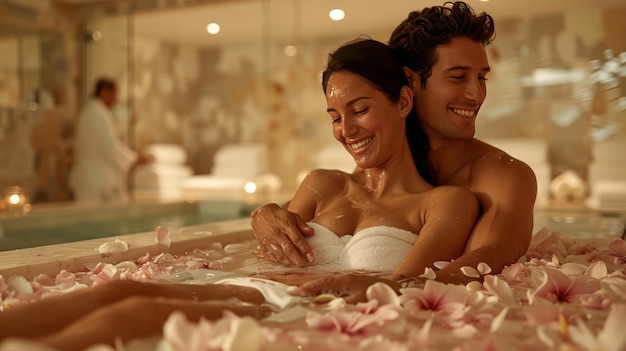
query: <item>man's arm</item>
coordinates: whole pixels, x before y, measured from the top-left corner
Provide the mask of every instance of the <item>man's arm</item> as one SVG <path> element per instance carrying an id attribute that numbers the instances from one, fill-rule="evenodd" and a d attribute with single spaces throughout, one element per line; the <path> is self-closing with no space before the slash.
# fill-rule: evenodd
<path id="1" fill-rule="evenodd" d="M 482 261 L 491 267 L 493 273 L 499 273 L 506 266 L 515 262 L 526 253 L 532 236 L 533 224 L 533 212 L 537 189 L 536 178 L 531 168 L 523 162 L 506 157 L 500 157 L 491 155 L 477 161 L 472 170 L 471 189 L 476 195 L 481 207 L 481 214 L 466 244 L 463 255 L 444 268 L 437 272 L 437 280 L 452 283 L 466 283 L 475 279 L 466 276 L 460 272 L 460 267 L 467 266 L 475 268 Z"/>

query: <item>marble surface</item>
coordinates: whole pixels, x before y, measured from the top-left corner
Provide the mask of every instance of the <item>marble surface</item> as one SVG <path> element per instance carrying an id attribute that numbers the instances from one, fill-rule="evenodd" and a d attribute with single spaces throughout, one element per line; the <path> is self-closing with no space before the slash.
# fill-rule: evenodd
<path id="1" fill-rule="evenodd" d="M 7 277 L 18 275 L 31 279 L 39 274 L 47 274 L 53 276 L 61 270 L 76 271 L 84 270 L 84 264 L 97 262 L 116 263 L 126 260 L 135 259 L 148 253 L 155 255 L 164 252 L 175 254 L 181 254 L 195 248 L 208 246 L 210 242 L 218 241 L 225 244 L 253 238 L 249 218 L 243 218 L 234 220 L 210 223 L 196 226 L 186 227 L 170 233 L 170 245 L 157 244 L 156 231 L 139 233 L 46 246 L 0 252 L 0 275 Z M 113 242 L 117 239 L 125 242 L 129 245 L 127 251 L 100 253 L 98 248 L 104 244 Z"/>

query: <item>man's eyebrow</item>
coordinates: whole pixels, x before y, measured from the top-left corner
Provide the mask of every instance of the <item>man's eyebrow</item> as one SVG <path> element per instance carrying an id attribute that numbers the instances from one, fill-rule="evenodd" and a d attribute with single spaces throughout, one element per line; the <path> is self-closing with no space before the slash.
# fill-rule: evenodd
<path id="1" fill-rule="evenodd" d="M 445 71 L 463 70 L 467 70 L 472 69 L 468 66 L 454 66 L 446 69 Z M 492 69 L 488 66 L 481 68 L 481 72 L 490 72 L 491 70 Z"/>
<path id="2" fill-rule="evenodd" d="M 357 97 L 347 102 L 346 106 L 350 106 L 361 100 L 371 99 L 371 97 L 367 96 L 359 96 L 361 97 Z M 335 112 L 336 110 L 337 109 L 331 108 L 327 108 L 327 112 Z"/>

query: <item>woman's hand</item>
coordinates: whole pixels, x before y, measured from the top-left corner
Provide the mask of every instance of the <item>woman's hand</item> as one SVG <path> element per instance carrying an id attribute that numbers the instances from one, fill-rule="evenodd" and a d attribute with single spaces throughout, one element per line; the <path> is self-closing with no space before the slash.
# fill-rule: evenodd
<path id="1" fill-rule="evenodd" d="M 251 223 L 254 232 L 259 246 L 257 253 L 259 257 L 266 259 L 270 261 L 279 262 L 286 265 L 293 265 L 302 267 L 307 265 L 313 263 L 314 259 L 312 251 L 305 238 L 314 234 L 314 230 L 305 223 L 299 216 L 280 207 L 276 204 L 267 204 L 255 210 L 251 214 L 252 218 Z"/>
<path id="2" fill-rule="evenodd" d="M 329 294 L 344 298 L 349 303 L 366 302 L 367 298 L 366 294 L 368 287 L 377 282 L 382 282 L 388 285 L 399 294 L 399 284 L 392 280 L 368 275 L 354 274 L 342 274 L 327 276 L 305 283 L 298 287 L 289 290 L 290 294 L 295 296 L 308 297 L 317 296 L 323 294 Z"/>

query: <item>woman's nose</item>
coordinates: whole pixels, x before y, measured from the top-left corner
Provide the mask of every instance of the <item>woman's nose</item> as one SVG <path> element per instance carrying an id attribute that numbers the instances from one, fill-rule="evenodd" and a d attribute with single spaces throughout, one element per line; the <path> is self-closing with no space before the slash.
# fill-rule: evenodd
<path id="1" fill-rule="evenodd" d="M 342 135 L 344 138 L 349 137 L 353 135 L 357 132 L 358 128 L 356 124 L 349 118 L 343 118 L 341 123 L 342 129 Z"/>

